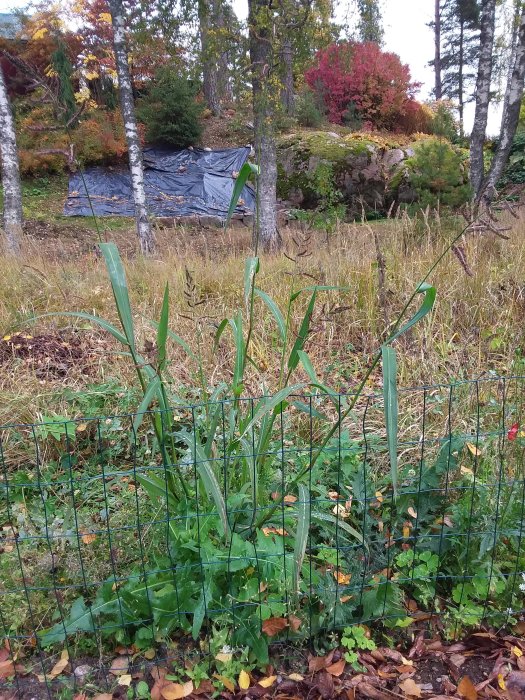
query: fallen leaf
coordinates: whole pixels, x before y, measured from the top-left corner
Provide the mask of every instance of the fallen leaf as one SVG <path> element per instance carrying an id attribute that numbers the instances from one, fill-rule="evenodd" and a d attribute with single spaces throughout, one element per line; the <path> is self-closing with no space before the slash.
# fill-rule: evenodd
<path id="1" fill-rule="evenodd" d="M 161 689 L 161 696 L 166 700 L 179 700 L 183 698 L 187 697 L 192 694 L 193 690 L 193 681 L 190 680 L 183 684 L 177 683 L 170 683 Z"/>
<path id="2" fill-rule="evenodd" d="M 122 674 L 118 679 L 118 685 L 125 686 L 130 686 L 131 684 L 132 678 L 131 674 Z"/>
<path id="3" fill-rule="evenodd" d="M 519 658 L 524 655 L 523 654 L 522 650 L 518 647 L 517 646 L 513 646 L 512 649 L 511 648 L 513 654 L 518 658 Z"/>
<path id="4" fill-rule="evenodd" d="M 326 667 L 326 670 L 330 675 L 338 677 L 341 676 L 344 671 L 346 663 L 345 659 L 341 658 L 340 660 Z"/>
<path id="5" fill-rule="evenodd" d="M 287 531 L 281 528 L 277 528 L 272 526 L 268 527 L 263 527 L 262 530 L 263 534 L 267 537 L 271 535 L 272 534 L 276 534 L 282 536 L 286 536 L 288 535 Z"/>
<path id="6" fill-rule="evenodd" d="M 284 618 L 271 617 L 263 621 L 262 626 L 262 630 L 266 635 L 270 637 L 274 636 L 285 629 L 288 625 L 288 620 Z"/>
<path id="7" fill-rule="evenodd" d="M 310 673 L 315 673 L 320 671 L 324 669 L 331 664 L 334 653 L 335 650 L 331 650 L 327 655 L 323 656 L 319 656 L 315 657 L 313 656 L 309 658 L 308 668 Z"/>
<path id="8" fill-rule="evenodd" d="M 0 679 L 4 679 L 9 677 L 15 674 L 14 664 L 12 660 L 5 660 L 0 662 Z"/>
<path id="9" fill-rule="evenodd" d="M 154 659 L 156 654 L 155 650 L 151 648 L 151 649 L 146 650 L 143 654 L 143 655 L 146 659 L 150 660 Z"/>
<path id="10" fill-rule="evenodd" d="M 410 536 L 410 534 L 411 528 L 409 524 L 405 524 L 403 527 L 403 537 L 404 539 L 408 539 Z"/>
<path id="11" fill-rule="evenodd" d="M 469 451 L 473 456 L 477 457 L 481 455 L 481 450 L 475 445 L 471 443 L 466 443 L 466 445 Z"/>
<path id="12" fill-rule="evenodd" d="M 231 693 L 235 692 L 235 686 L 233 682 L 228 678 L 222 675 L 218 674 L 214 674 L 214 678 L 215 678 L 221 682 Z"/>
<path id="13" fill-rule="evenodd" d="M 288 617 L 288 619 L 289 625 L 292 630 L 292 631 L 297 632 L 300 627 L 302 623 L 302 620 L 296 616 L 292 614 L 291 613 Z"/>
<path id="14" fill-rule="evenodd" d="M 86 544 L 90 544 L 94 542 L 97 538 L 96 534 L 92 533 L 80 533 L 82 542 Z"/>
<path id="15" fill-rule="evenodd" d="M 238 683 L 241 690 L 245 690 L 249 689 L 251 682 L 249 674 L 244 670 L 241 670 L 240 675 L 239 673 Z"/>
<path id="16" fill-rule="evenodd" d="M 345 603 L 349 601 L 353 598 L 353 596 L 347 595 L 343 596 L 341 596 L 339 600 L 340 600 L 340 602 L 344 604 Z"/>
<path id="17" fill-rule="evenodd" d="M 113 659 L 113 661 L 109 671 L 112 675 L 119 676 L 124 674 L 127 672 L 129 665 L 129 660 L 127 656 L 118 656 Z"/>
<path id="18" fill-rule="evenodd" d="M 300 682 L 304 680 L 304 677 L 301 675 L 297 673 L 292 673 L 287 676 L 288 679 L 293 681 Z"/>
<path id="19" fill-rule="evenodd" d="M 297 501 L 297 497 L 292 495 L 286 495 L 283 500 L 284 500 L 285 503 L 294 503 Z"/>
<path id="20" fill-rule="evenodd" d="M 351 578 L 351 574 L 345 574 L 338 569 L 337 570 L 333 572 L 334 577 L 339 584 L 346 585 L 350 583 Z"/>
<path id="21" fill-rule="evenodd" d="M 498 676 L 498 683 L 499 687 L 503 690 L 506 690 L 506 686 L 503 674 L 499 673 Z"/>
<path id="22" fill-rule="evenodd" d="M 514 423 L 509 430 L 507 436 L 509 441 L 513 441 L 517 438 L 518 434 L 519 427 L 519 423 Z"/>
<path id="23" fill-rule="evenodd" d="M 412 517 L 416 519 L 418 516 L 417 511 L 411 506 L 407 509 L 407 513 Z"/>
<path id="24" fill-rule="evenodd" d="M 457 691 L 460 695 L 468 700 L 477 700 L 478 696 L 477 690 L 471 680 L 468 676 L 461 677 L 461 679 L 457 687 Z"/>
<path id="25" fill-rule="evenodd" d="M 383 495 L 380 491 L 376 491 L 375 494 L 376 499 L 380 502 L 378 503 L 382 503 L 384 499 Z"/>
<path id="26" fill-rule="evenodd" d="M 262 679 L 258 681 L 258 684 L 262 686 L 264 688 L 268 688 L 272 686 L 275 682 L 277 678 L 277 676 L 273 675 L 275 676 L 270 676 Z"/>
<path id="27" fill-rule="evenodd" d="M 111 700 L 113 699 L 113 695 L 108 693 L 101 693 L 103 694 L 99 694 L 92 699 L 94 700 Z"/>
<path id="28" fill-rule="evenodd" d="M 420 686 L 411 678 L 408 678 L 399 684 L 400 689 L 404 692 L 406 696 L 413 697 L 421 697 L 422 691 Z"/>
<path id="29" fill-rule="evenodd" d="M 220 652 L 215 655 L 215 659 L 223 663 L 229 663 L 232 659 L 234 654 L 230 653 L 226 653 Z"/>

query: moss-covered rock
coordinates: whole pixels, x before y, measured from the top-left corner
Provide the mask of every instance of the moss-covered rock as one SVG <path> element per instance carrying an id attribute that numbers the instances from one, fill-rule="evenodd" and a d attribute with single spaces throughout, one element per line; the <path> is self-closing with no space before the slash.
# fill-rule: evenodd
<path id="1" fill-rule="evenodd" d="M 281 137 L 278 146 L 278 195 L 296 207 L 312 208 L 322 205 L 327 195 L 327 172 L 331 180 L 331 186 L 345 205 L 350 216 L 361 215 L 363 205 L 366 211 L 386 212 L 393 202 L 428 201 L 429 197 L 421 195 L 426 185 L 419 175 L 422 165 L 417 156 L 421 145 L 436 140 L 423 134 L 410 141 L 400 136 L 400 141 L 371 134 L 355 133 L 343 135 L 334 132 L 316 131 L 301 131 Z M 464 187 L 466 169 L 461 166 L 461 172 L 452 184 L 452 189 Z M 445 151 L 456 150 L 446 141 Z M 449 152 L 447 167 L 455 160 Z M 452 200 L 459 200 L 464 195 L 459 195 Z M 425 150 L 432 154 L 432 148 Z"/>

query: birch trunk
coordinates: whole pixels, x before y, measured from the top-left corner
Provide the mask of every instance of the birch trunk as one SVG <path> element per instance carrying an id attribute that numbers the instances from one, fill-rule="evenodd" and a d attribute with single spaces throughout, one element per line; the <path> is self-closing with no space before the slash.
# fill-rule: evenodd
<path id="1" fill-rule="evenodd" d="M 219 16 L 219 11 L 218 4 L 220 0 L 214 0 L 210 2 L 207 0 L 199 0 L 198 5 L 199 27 L 201 43 L 201 51 L 203 59 L 202 67 L 203 73 L 203 89 L 205 101 L 214 116 L 220 116 L 221 111 L 221 107 L 219 95 L 219 85 L 217 65 L 218 65 L 218 58 L 213 46 L 212 31 L 218 28 Z"/>
<path id="2" fill-rule="evenodd" d="M 2 68 L 0 63 L 0 143 L 1 171 L 3 190 L 3 225 L 5 236 L 7 252 L 14 255 L 19 255 L 23 221 L 22 210 L 22 197 L 16 136 L 12 112 Z"/>
<path id="3" fill-rule="evenodd" d="M 476 86 L 475 114 L 474 123 L 471 135 L 470 152 L 470 175 L 474 198 L 479 198 L 484 176 L 484 170 L 483 149 L 485 140 L 490 98 L 490 92 L 493 64 L 493 51 L 495 27 L 495 18 L 496 0 L 483 0 L 482 4 L 480 22 L 481 29 L 480 36 L 480 45 L 478 71 Z"/>
<path id="4" fill-rule="evenodd" d="M 464 23 L 461 19 L 460 23 L 459 46 L 459 55 L 458 78 L 458 105 L 459 123 L 460 137 L 463 138 L 464 134 Z"/>
<path id="5" fill-rule="evenodd" d="M 276 252 L 281 246 L 281 238 L 277 228 L 276 207 L 276 195 L 277 175 L 274 106 L 275 95 L 271 91 L 270 80 L 273 61 L 273 16 L 271 6 L 273 0 L 249 0 L 250 57 L 252 66 L 252 84 L 255 140 L 255 149 L 260 169 L 260 174 L 257 181 L 257 209 L 254 227 L 255 248 L 259 243 L 265 252 Z"/>
<path id="6" fill-rule="evenodd" d="M 435 80 L 435 85 L 434 92 L 436 100 L 442 100 L 442 87 L 441 64 L 441 23 L 440 0 L 435 0 L 434 38 L 435 46 L 434 68 Z"/>
<path id="7" fill-rule="evenodd" d="M 507 84 L 501 125 L 500 140 L 488 174 L 482 186 L 482 196 L 486 203 L 490 202 L 493 198 L 496 186 L 508 161 L 513 141 L 518 125 L 524 89 L 525 77 L 525 6 L 521 13 L 515 46 L 513 50 L 514 62 Z"/>
<path id="8" fill-rule="evenodd" d="M 143 254 L 152 254 L 155 250 L 155 243 L 148 216 L 144 182 L 144 171 L 141 146 L 137 128 L 133 92 L 128 61 L 128 56 L 125 33 L 125 25 L 122 0 L 109 0 L 114 37 L 113 42 L 120 97 L 120 106 L 123 118 L 129 158 L 129 164 L 135 209 L 136 226 L 141 250 Z"/>

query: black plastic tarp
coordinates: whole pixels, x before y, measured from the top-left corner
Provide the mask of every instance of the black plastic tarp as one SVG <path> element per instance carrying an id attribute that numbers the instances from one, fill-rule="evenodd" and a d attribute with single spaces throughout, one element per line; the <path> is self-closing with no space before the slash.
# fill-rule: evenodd
<path id="1" fill-rule="evenodd" d="M 177 151 L 160 148 L 148 148 L 144 150 L 145 182 L 148 209 L 151 215 L 158 217 L 212 216 L 224 219 L 228 211 L 236 175 L 250 154 L 250 147 L 214 150 L 193 148 Z M 73 216 L 134 216 L 134 210 L 130 176 L 128 168 L 92 167 L 81 173 L 70 175 L 68 196 L 64 208 L 64 215 Z M 244 187 L 236 213 L 252 214 L 256 205 L 253 188 Z"/>

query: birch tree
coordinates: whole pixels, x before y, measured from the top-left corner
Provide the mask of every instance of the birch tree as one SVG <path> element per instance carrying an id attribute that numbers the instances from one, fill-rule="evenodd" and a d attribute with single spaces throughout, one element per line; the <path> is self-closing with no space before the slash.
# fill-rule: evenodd
<path id="1" fill-rule="evenodd" d="M 434 96 L 436 100 L 441 100 L 443 96 L 442 89 L 442 78 L 441 55 L 441 9 L 440 4 L 441 0 L 435 0 L 434 15 L 434 21 L 431 26 L 433 27 L 434 33 L 434 44 L 435 52 L 434 59 L 432 63 L 434 70 L 435 79 Z"/>
<path id="2" fill-rule="evenodd" d="M 480 37 L 478 71 L 476 85 L 476 102 L 474 122 L 470 142 L 470 178 L 474 195 L 477 199 L 481 191 L 484 175 L 484 168 L 483 149 L 485 140 L 489 107 L 491 82 L 493 67 L 493 51 L 495 28 L 495 22 L 496 0 L 482 0 L 480 20 Z"/>
<path id="3" fill-rule="evenodd" d="M 19 254 L 23 220 L 22 213 L 22 197 L 16 137 L 13 117 L 2 67 L 0 62 L 0 143 L 1 171 L 3 190 L 3 226 L 5 234 L 6 246 L 8 252 L 14 255 Z"/>
<path id="4" fill-rule="evenodd" d="M 499 143 L 487 176 L 483 182 L 481 193 L 485 202 L 490 202 L 494 195 L 496 186 L 503 173 L 509 157 L 513 141 L 518 125 L 524 89 L 525 77 L 525 4 L 520 15 L 518 27 L 515 38 L 515 43 L 512 49 L 513 65 L 508 80 L 505 94 Z"/>
<path id="5" fill-rule="evenodd" d="M 252 69 L 252 90 L 254 121 L 255 149 L 260 169 L 257 184 L 257 209 L 254 227 L 255 242 L 260 244 L 264 251 L 271 252 L 278 250 L 281 246 L 281 238 L 277 228 L 276 197 L 277 172 L 275 126 L 275 99 L 279 100 L 279 94 L 275 95 L 274 52 L 275 17 L 272 7 L 272 0 L 249 0 L 249 17 L 250 58 Z"/>
<path id="6" fill-rule="evenodd" d="M 123 118 L 126 140 L 128 148 L 129 164 L 134 202 L 136 225 L 141 251 L 145 254 L 152 254 L 156 248 L 148 217 L 144 181 L 144 172 L 142 154 L 135 113 L 134 99 L 128 60 L 128 56 L 125 32 L 125 22 L 122 4 L 122 0 L 108 0 L 112 19 L 113 33 L 113 43 L 120 98 L 120 106 Z"/>

